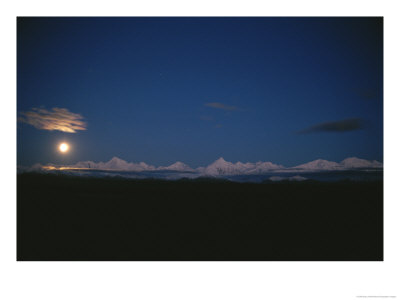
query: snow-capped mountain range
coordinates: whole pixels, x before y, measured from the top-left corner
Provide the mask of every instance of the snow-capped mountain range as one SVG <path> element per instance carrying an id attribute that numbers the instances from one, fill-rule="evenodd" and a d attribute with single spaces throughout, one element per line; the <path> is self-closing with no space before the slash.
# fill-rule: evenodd
<path id="1" fill-rule="evenodd" d="M 283 166 L 274 164 L 270 162 L 263 162 L 251 163 L 249 162 L 245 163 L 239 162 L 233 163 L 225 161 L 222 157 L 215 161 L 211 164 L 204 168 L 201 167 L 196 170 L 207 175 L 217 176 L 218 175 L 230 175 L 253 174 L 258 174 L 270 171 L 284 168 Z"/>
<path id="2" fill-rule="evenodd" d="M 320 159 L 318 159 L 289 169 L 299 170 L 322 171 L 324 170 L 329 171 L 338 170 L 361 169 L 378 169 L 383 168 L 383 164 L 375 160 L 371 161 L 354 157 L 350 157 L 345 159 L 339 163 Z"/>
<path id="3" fill-rule="evenodd" d="M 208 176 L 241 175 L 255 175 L 270 172 L 311 172 L 362 169 L 383 169 L 383 164 L 375 160 L 371 161 L 354 157 L 347 158 L 338 163 L 336 162 L 319 159 L 293 167 L 287 167 L 269 162 L 259 162 L 253 163 L 249 162 L 245 163 L 239 162 L 234 163 L 226 161 L 222 157 L 205 167 L 201 167 L 194 169 L 182 162 L 177 162 L 169 166 L 164 166 L 156 167 L 143 162 L 137 163 L 128 162 L 117 157 L 113 157 L 109 162 L 97 162 L 89 161 L 79 162 L 75 164 L 62 166 L 50 164 L 44 166 L 39 164 L 32 166 L 29 170 L 53 170 L 83 169 L 98 170 L 121 171 L 141 172 L 144 171 L 165 171 L 190 172 Z"/>

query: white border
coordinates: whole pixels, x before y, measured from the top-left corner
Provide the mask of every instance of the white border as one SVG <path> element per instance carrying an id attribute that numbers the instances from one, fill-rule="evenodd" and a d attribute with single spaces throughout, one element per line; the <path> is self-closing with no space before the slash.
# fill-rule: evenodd
<path id="1" fill-rule="evenodd" d="M 264 1 L 224 1 L 208 0 L 195 3 L 188 1 L 71 1 L 17 1 L 7 5 L 2 4 L 1 26 L 1 80 L 3 93 L 1 123 L 3 130 L 1 156 L 4 166 L 1 175 L 0 226 L 1 234 L 0 299 L 69 299 L 237 299 L 355 299 L 359 296 L 400 296 L 398 287 L 399 254 L 398 232 L 399 224 L 399 194 L 396 184 L 399 180 L 396 175 L 399 165 L 398 123 L 399 101 L 398 74 L 400 49 L 398 36 L 399 20 L 396 1 L 277 1 L 273 3 Z M 15 34 L 16 16 L 43 16 L 180 16 L 376 16 L 384 16 L 385 36 L 385 100 L 384 104 L 385 146 L 384 150 L 385 182 L 385 262 L 177 262 L 85 262 L 56 262 L 40 263 L 16 262 L 15 234 L 16 148 L 16 104 L 15 100 L 16 82 L 16 59 Z"/>

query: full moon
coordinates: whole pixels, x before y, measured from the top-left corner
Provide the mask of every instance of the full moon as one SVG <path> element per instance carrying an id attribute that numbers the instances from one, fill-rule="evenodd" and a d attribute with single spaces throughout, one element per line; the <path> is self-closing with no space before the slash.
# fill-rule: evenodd
<path id="1" fill-rule="evenodd" d="M 69 145 L 65 143 L 61 143 L 59 146 L 59 150 L 63 153 L 67 152 L 69 149 Z"/>

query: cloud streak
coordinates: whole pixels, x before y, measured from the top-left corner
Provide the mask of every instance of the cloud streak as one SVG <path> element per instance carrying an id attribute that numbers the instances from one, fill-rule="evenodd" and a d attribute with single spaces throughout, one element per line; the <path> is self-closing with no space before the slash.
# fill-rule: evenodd
<path id="1" fill-rule="evenodd" d="M 234 111 L 239 110 L 239 108 L 235 106 L 232 106 L 228 105 L 218 102 L 211 102 L 209 103 L 205 103 L 204 105 L 208 107 L 219 109 L 227 111 Z"/>
<path id="2" fill-rule="evenodd" d="M 47 110 L 42 108 L 32 108 L 32 110 L 25 112 L 21 112 L 18 121 L 31 125 L 38 129 L 43 130 L 47 130 L 52 131 L 56 130 L 64 132 L 74 133 L 78 130 L 86 130 L 86 124 L 83 120 L 83 116 L 79 114 L 73 113 L 65 108 L 52 108 L 51 110 Z"/>
<path id="3" fill-rule="evenodd" d="M 314 125 L 310 127 L 297 132 L 299 134 L 306 134 L 320 132 L 337 132 L 341 133 L 351 131 L 362 129 L 364 127 L 364 123 L 362 119 L 358 118 L 350 118 L 352 119 L 347 119 L 339 121 L 327 122 Z"/>

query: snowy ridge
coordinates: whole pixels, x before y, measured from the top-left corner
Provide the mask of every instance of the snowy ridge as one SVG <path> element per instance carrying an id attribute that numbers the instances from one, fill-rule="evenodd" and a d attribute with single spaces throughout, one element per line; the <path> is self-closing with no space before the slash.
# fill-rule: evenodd
<path id="1" fill-rule="evenodd" d="M 355 157 L 350 157 L 352 158 L 347 158 L 343 160 L 340 164 L 345 168 L 383 168 L 383 164 L 382 163 L 375 160 L 371 161 L 366 160 L 357 158 Z"/>
<path id="2" fill-rule="evenodd" d="M 319 159 L 293 167 L 288 168 L 271 162 L 260 162 L 253 163 L 249 162 L 245 163 L 239 162 L 234 163 L 227 161 L 222 157 L 205 167 L 201 167 L 194 169 L 184 163 L 179 161 L 167 166 L 156 167 L 143 162 L 137 163 L 129 162 L 114 156 L 109 162 L 98 162 L 88 161 L 78 162 L 72 165 L 61 165 L 48 164 L 44 166 L 40 164 L 36 164 L 31 167 L 20 169 L 27 171 L 82 169 L 86 170 L 123 171 L 139 172 L 148 171 L 165 171 L 188 172 L 196 173 L 205 176 L 223 176 L 246 175 L 254 175 L 263 174 L 269 172 L 314 172 L 323 171 L 373 169 L 383 169 L 383 164 L 375 160 L 371 161 L 354 157 L 347 158 L 340 162 L 340 163 Z"/>
<path id="3" fill-rule="evenodd" d="M 383 164 L 375 160 L 371 161 L 354 157 L 350 157 L 345 159 L 339 163 L 334 162 L 321 159 L 319 159 L 297 166 L 291 169 L 299 170 L 316 171 L 325 171 L 323 170 L 329 171 L 338 170 L 361 169 L 376 169 L 383 168 Z"/>
<path id="4" fill-rule="evenodd" d="M 321 159 L 319 159 L 294 167 L 294 169 L 311 170 L 338 170 L 343 169 L 341 165 L 338 163 L 325 160 Z"/>
<path id="5" fill-rule="evenodd" d="M 156 169 L 159 170 L 170 170 L 175 171 L 188 172 L 192 172 L 195 170 L 193 169 L 187 165 L 179 161 L 169 166 L 165 167 L 160 167 Z"/>
<path id="6" fill-rule="evenodd" d="M 117 157 L 113 157 L 110 161 L 106 162 L 100 162 L 96 163 L 92 161 L 79 162 L 73 165 L 64 166 L 67 168 L 75 169 L 73 168 L 82 169 L 108 170 L 123 171 L 135 171 L 139 172 L 142 171 L 155 170 L 156 168 L 143 162 L 137 163 L 130 163 Z"/>
<path id="7" fill-rule="evenodd" d="M 234 164 L 226 161 L 222 157 L 217 160 L 205 168 L 201 170 L 204 174 L 213 176 L 220 175 L 230 175 L 253 174 L 258 174 L 273 170 L 280 169 L 284 166 L 277 165 L 270 162 L 244 163 L 238 162 Z"/>

